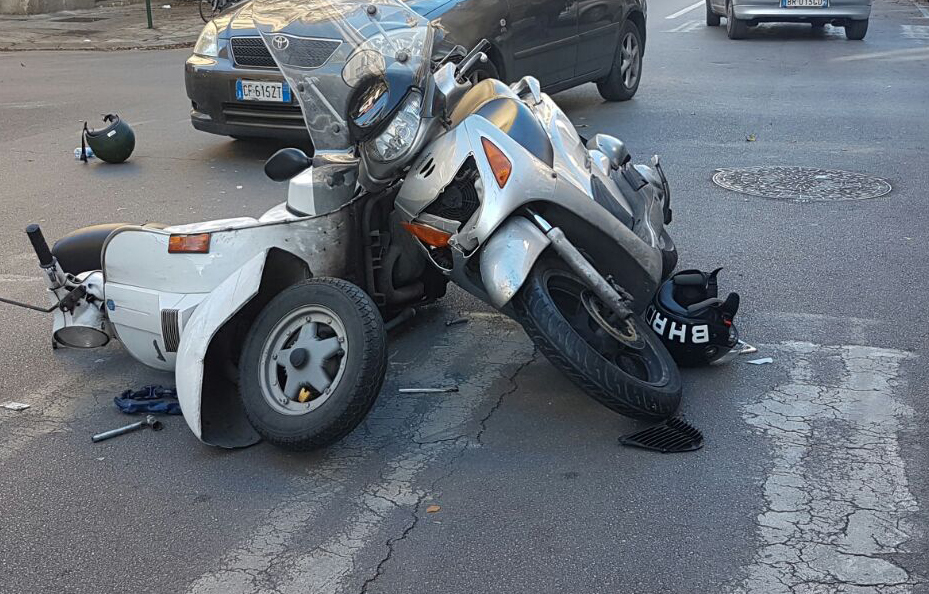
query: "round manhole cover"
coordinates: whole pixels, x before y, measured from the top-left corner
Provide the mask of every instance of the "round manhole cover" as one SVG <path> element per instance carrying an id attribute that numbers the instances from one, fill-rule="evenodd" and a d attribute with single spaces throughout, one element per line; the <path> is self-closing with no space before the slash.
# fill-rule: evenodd
<path id="1" fill-rule="evenodd" d="M 891 191 L 892 187 L 888 182 L 880 178 L 852 172 L 804 167 L 784 166 L 761 166 L 742 168 L 720 168 L 713 176 L 713 182 L 721 187 L 737 192 L 761 197 L 799 202 L 859 200 L 880 197 Z"/>

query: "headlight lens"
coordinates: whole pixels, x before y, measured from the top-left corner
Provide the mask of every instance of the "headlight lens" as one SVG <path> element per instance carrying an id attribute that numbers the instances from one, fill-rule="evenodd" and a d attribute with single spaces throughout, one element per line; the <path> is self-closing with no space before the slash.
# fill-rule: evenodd
<path id="1" fill-rule="evenodd" d="M 204 27 L 195 45 L 193 52 L 196 55 L 207 57 L 218 57 L 218 45 L 217 41 L 218 35 L 218 31 L 214 22 L 210 21 Z"/>
<path id="2" fill-rule="evenodd" d="M 373 140 L 370 145 L 374 158 L 383 162 L 389 162 L 395 160 L 410 150 L 416 136 L 421 120 L 421 114 L 422 100 L 419 92 L 413 91 L 407 97 L 401 107 L 382 133 Z"/>

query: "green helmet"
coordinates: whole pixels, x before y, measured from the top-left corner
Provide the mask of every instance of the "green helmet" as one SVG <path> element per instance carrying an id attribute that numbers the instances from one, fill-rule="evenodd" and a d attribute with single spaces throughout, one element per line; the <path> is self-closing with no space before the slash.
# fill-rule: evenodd
<path id="1" fill-rule="evenodd" d="M 91 148 L 95 156 L 108 163 L 121 163 L 128 159 L 135 147 L 135 136 L 132 128 L 115 114 L 107 114 L 102 120 L 109 125 L 99 130 L 89 130 L 85 121 L 82 142 L 86 139 L 86 143 Z"/>

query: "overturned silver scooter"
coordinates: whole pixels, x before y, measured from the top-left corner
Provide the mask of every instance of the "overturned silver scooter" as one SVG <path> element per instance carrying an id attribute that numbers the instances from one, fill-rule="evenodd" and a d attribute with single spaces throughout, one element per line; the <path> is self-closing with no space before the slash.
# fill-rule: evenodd
<path id="1" fill-rule="evenodd" d="M 316 153 L 284 148 L 267 161 L 265 171 L 272 179 L 289 182 L 288 200 L 258 219 L 241 218 L 178 226 L 136 225 L 95 226 L 73 232 L 48 249 L 37 227 L 29 231 L 47 279 L 55 314 L 54 341 L 71 347 L 99 347 L 115 336 L 141 363 L 175 372 L 180 403 L 188 425 L 203 442 L 226 447 L 245 446 L 262 438 L 293 450 L 321 447 L 340 439 L 362 420 L 378 395 L 386 369 L 384 323 L 411 306 L 442 297 L 449 279 L 519 321 L 544 354 L 589 394 L 618 413 L 645 419 L 661 419 L 675 413 L 681 398 L 680 378 L 673 360 L 641 316 L 659 283 L 673 270 L 678 256 L 664 226 L 671 219 L 669 187 L 656 157 L 650 166 L 634 165 L 620 140 L 599 134 L 584 143 L 567 117 L 530 76 L 510 86 L 491 78 L 472 85 L 468 73 L 487 58 L 482 44 L 468 52 L 434 57 L 432 25 L 399 0 L 254 0 L 255 25 L 301 105 Z"/>

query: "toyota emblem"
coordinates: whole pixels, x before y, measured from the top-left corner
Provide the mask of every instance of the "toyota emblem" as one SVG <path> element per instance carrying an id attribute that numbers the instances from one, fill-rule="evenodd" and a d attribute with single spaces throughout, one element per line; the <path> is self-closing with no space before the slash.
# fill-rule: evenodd
<path id="1" fill-rule="evenodd" d="M 276 50 L 285 50 L 289 45 L 289 39 L 282 35 L 273 36 L 272 43 Z"/>

